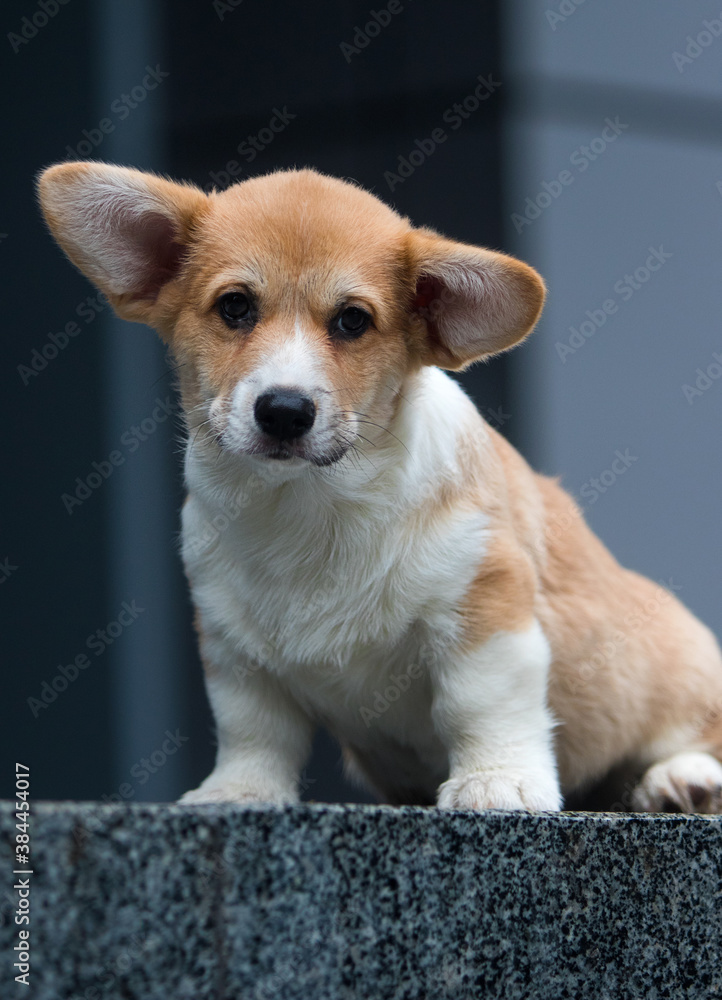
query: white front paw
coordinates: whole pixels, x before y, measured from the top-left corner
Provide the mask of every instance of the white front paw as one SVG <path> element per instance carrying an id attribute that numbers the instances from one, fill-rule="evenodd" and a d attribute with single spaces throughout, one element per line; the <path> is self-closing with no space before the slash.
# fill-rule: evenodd
<path id="1" fill-rule="evenodd" d="M 481 811 L 488 809 L 542 811 L 559 811 L 563 803 L 558 784 L 553 774 L 539 773 L 524 774 L 492 770 L 474 772 L 447 780 L 439 789 L 438 807 Z"/>
<path id="2" fill-rule="evenodd" d="M 285 793 L 277 789 L 252 787 L 245 783 L 228 781 L 224 782 L 207 780 L 196 789 L 187 792 L 179 799 L 179 804 L 186 805 L 192 805 L 224 802 L 249 804 L 256 803 L 264 803 L 283 804 L 298 801 L 292 792 Z"/>

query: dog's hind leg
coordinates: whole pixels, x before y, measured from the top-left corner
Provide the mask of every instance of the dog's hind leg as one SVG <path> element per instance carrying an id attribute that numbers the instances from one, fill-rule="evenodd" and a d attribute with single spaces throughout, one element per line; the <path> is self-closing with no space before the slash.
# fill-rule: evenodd
<path id="1" fill-rule="evenodd" d="M 632 795 L 632 808 L 638 811 L 722 814 L 722 764 L 711 753 L 690 750 L 677 753 L 651 766 L 644 775 Z"/>

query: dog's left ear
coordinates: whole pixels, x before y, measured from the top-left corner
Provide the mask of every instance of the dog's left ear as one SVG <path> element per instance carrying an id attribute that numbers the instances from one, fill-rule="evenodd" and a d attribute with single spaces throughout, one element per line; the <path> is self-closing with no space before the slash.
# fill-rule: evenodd
<path id="1" fill-rule="evenodd" d="M 449 240 L 429 230 L 417 229 L 409 234 L 409 255 L 415 288 L 411 310 L 427 324 L 423 358 L 424 363 L 452 370 L 461 369 L 475 360 L 510 348 L 524 338 L 533 328 L 541 312 L 545 296 L 545 285 L 535 270 L 522 262 L 503 254 Z"/>

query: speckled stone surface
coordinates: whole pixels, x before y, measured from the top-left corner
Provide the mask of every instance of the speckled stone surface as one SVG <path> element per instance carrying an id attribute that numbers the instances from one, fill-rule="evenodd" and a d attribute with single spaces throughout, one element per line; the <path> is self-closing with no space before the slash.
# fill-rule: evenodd
<path id="1" fill-rule="evenodd" d="M 714 818 L 657 817 L 587 814 L 544 816 L 491 813 L 478 815 L 409 808 L 310 805 L 285 809 L 74 804 L 32 804 L 31 989 L 14 983 L 11 954 L 17 930 L 12 921 L 12 805 L 0 803 L 0 868 L 4 882 L 0 920 L 0 997 L 45 1000 L 128 998 L 168 1000 L 364 1000 L 497 998 L 527 1000 L 603 998 L 708 998 L 722 995 L 722 820 Z"/>

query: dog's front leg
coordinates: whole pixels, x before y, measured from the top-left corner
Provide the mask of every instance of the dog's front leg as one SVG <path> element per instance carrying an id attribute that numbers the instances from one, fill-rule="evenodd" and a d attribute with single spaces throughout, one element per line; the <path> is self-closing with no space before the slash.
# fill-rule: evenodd
<path id="1" fill-rule="evenodd" d="M 550 659 L 548 644 L 537 622 L 524 631 L 496 633 L 475 649 L 462 654 L 436 671 L 433 707 L 434 725 L 449 753 L 450 778 L 439 788 L 438 805 L 446 808 L 526 810 L 557 810 L 561 808 L 561 796 L 557 778 L 552 736 L 553 721 L 546 705 L 547 681 Z"/>
<path id="2" fill-rule="evenodd" d="M 235 664 L 233 668 L 205 655 L 208 644 L 204 644 L 204 663 L 207 690 L 217 726 L 218 750 L 214 770 L 198 788 L 185 794 L 180 801 L 185 804 L 225 801 L 286 803 L 298 801 L 298 776 L 310 752 L 313 729 L 312 723 L 290 696 L 276 677 L 255 663 Z"/>

